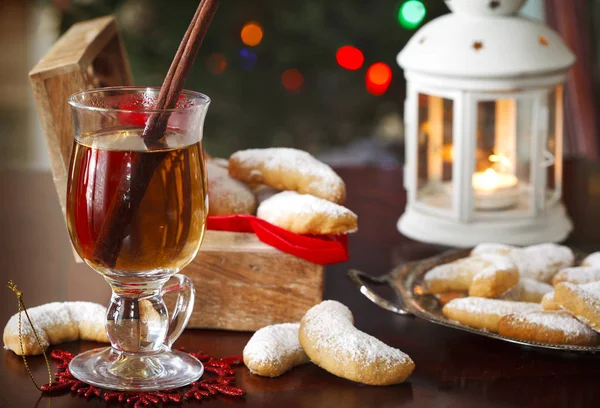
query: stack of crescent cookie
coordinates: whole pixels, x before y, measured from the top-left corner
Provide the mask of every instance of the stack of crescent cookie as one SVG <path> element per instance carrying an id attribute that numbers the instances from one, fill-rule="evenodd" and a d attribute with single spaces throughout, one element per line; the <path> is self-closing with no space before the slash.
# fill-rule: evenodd
<path id="1" fill-rule="evenodd" d="M 422 292 L 436 295 L 444 305 L 443 312 L 446 317 L 467 326 L 492 332 L 511 338 L 542 343 L 595 346 L 600 343 L 600 263 L 600 252 L 588 255 L 579 266 L 574 266 L 575 258 L 571 250 L 564 246 L 548 243 L 521 248 L 500 244 L 487 243 L 479 245 L 472 250 L 470 256 L 451 263 L 440 265 L 428 271 L 423 277 Z"/>
<path id="2" fill-rule="evenodd" d="M 357 216 L 342 205 L 346 197 L 346 188 L 342 179 L 327 165 L 319 161 L 308 153 L 300 150 L 288 148 L 268 148 L 237 151 L 228 160 L 208 158 L 207 162 L 209 209 L 209 215 L 253 214 L 277 226 L 298 234 L 326 235 L 331 234 L 346 234 L 357 231 Z"/>

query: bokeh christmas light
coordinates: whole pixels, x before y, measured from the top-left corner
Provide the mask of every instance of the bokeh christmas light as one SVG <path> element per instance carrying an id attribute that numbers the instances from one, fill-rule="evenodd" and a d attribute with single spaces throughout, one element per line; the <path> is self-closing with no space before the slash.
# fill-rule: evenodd
<path id="1" fill-rule="evenodd" d="M 398 20 L 401 26 L 407 29 L 412 30 L 418 27 L 424 20 L 426 16 L 427 12 L 425 5 L 421 1 L 417 0 L 407 0 L 400 6 L 398 14 Z"/>
<path id="2" fill-rule="evenodd" d="M 240 34 L 242 41 L 245 45 L 252 46 L 257 46 L 262 41 L 263 37 L 263 30 L 260 24 L 256 22 L 252 21 L 245 24 L 242 29 Z"/>
<path id="3" fill-rule="evenodd" d="M 390 66 L 382 62 L 376 62 L 369 67 L 366 74 L 366 85 L 368 92 L 374 95 L 379 96 L 384 94 L 387 90 L 391 82 L 392 78 L 392 72 Z"/>
<path id="4" fill-rule="evenodd" d="M 362 67 L 364 60 L 364 56 L 362 52 L 357 47 L 346 45 L 339 48 L 336 54 L 336 59 L 339 65 L 344 68 L 350 70 L 356 70 Z"/>

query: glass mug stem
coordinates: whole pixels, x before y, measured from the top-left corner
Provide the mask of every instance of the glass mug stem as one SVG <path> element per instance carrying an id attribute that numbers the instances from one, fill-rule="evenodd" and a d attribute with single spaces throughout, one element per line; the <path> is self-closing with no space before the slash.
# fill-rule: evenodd
<path id="1" fill-rule="evenodd" d="M 120 351 L 130 353 L 143 353 L 150 354 L 170 350 L 172 345 L 182 332 L 186 325 L 193 310 L 195 290 L 192 281 L 184 275 L 176 274 L 167 281 L 153 281 L 142 285 L 138 284 L 125 284 L 121 281 L 106 278 L 112 289 L 112 296 L 107 312 L 106 330 L 113 348 Z M 163 294 L 176 292 L 177 296 L 173 311 L 169 313 L 163 299 Z"/>

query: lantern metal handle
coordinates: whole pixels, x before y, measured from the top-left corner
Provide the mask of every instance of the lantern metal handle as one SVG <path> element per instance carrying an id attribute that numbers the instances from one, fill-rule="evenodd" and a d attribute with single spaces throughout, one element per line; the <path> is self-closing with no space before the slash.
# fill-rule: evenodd
<path id="1" fill-rule="evenodd" d="M 374 277 L 357 270 L 351 269 L 346 273 L 352 282 L 356 285 L 359 290 L 365 297 L 378 306 L 384 309 L 400 315 L 404 315 L 406 316 L 413 314 L 404 308 L 393 303 L 385 299 L 371 290 L 366 284 L 365 282 L 378 285 L 389 284 L 386 276 L 380 277 Z"/>
<path id="2" fill-rule="evenodd" d="M 542 163 L 542 167 L 548 167 L 552 166 L 555 162 L 555 157 L 550 151 L 546 150 L 543 153 L 544 160 Z"/>

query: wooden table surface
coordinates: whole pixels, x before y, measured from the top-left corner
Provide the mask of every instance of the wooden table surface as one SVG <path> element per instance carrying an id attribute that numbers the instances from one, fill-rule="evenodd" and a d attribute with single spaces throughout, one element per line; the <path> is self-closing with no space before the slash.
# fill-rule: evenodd
<path id="1" fill-rule="evenodd" d="M 385 273 L 396 264 L 429 256 L 440 252 L 442 248 L 414 242 L 399 235 L 394 226 L 405 205 L 401 168 L 393 166 L 384 168 L 356 168 L 338 170 L 349 186 L 348 206 L 359 214 L 360 231 L 350 239 L 351 262 L 327 268 L 325 298 L 342 301 L 354 312 L 357 327 L 408 353 L 416 363 L 416 369 L 406 383 L 397 386 L 375 387 L 360 385 L 333 376 L 311 364 L 297 368 L 279 378 L 266 379 L 251 375 L 245 368 L 238 369 L 238 385 L 247 390 L 247 396 L 239 401 L 214 400 L 202 404 L 214 407 L 237 405 L 252 407 L 278 406 L 293 407 L 375 407 L 398 406 L 422 407 L 441 406 L 474 407 L 528 406 L 555 407 L 597 406 L 600 401 L 600 356 L 539 351 L 438 326 L 415 318 L 398 316 L 380 309 L 360 295 L 344 274 L 350 266 L 375 275 Z M 32 306 L 52 301 L 89 300 L 106 303 L 109 295 L 108 284 L 84 265 L 75 263 L 71 255 L 68 237 L 49 174 L 28 172 L 0 172 L 1 199 L 0 204 L 0 275 L 2 283 L 12 278 L 25 293 L 26 304 Z M 584 249 L 600 249 L 600 165 L 593 163 L 568 161 L 565 170 L 565 201 L 577 227 L 569 242 Z M 28 378 L 20 358 L 9 351 L 2 351 L 0 358 L 0 407 L 106 407 L 105 403 L 96 399 L 87 400 L 67 394 L 55 397 L 41 397 Z M 186 330 L 175 345 L 192 350 L 203 350 L 215 356 L 239 355 L 251 334 L 203 330 Z M 16 301 L 9 289 L 0 289 L 0 321 L 3 325 L 16 310 Z M 29 362 L 39 382 L 45 382 L 45 369 L 42 357 L 31 357 Z M 93 343 L 76 342 L 60 345 L 61 349 L 77 352 L 99 346 Z"/>

